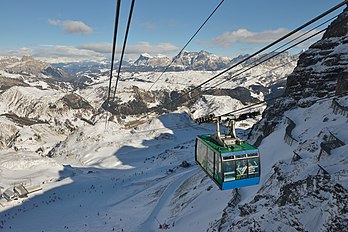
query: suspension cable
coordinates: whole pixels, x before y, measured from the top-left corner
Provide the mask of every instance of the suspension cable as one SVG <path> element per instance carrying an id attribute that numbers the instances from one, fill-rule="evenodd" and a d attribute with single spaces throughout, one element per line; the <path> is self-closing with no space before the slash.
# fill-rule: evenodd
<path id="1" fill-rule="evenodd" d="M 316 36 L 326 30 L 326 28 L 302 40 L 283 50 L 275 54 L 248 68 L 238 73 L 233 76 L 218 83 L 208 89 L 202 91 L 204 92 L 209 91 L 207 90 L 215 88 L 218 86 L 228 81 L 231 81 L 233 77 L 234 78 L 246 72 L 255 67 L 260 65 L 265 62 L 279 55 L 296 46 L 306 41 L 315 36 Z M 179 98 L 186 95 L 184 94 L 177 98 L 176 98 L 168 103 L 164 104 L 161 108 L 164 108 L 169 105 L 176 101 L 177 99 L 181 99 Z M 195 95 L 190 97 L 191 99 L 191 100 L 201 95 L 201 93 L 199 93 Z M 196 89 L 198 88 L 193 88 Z M 188 91 L 191 92 L 193 91 Z"/>
<path id="2" fill-rule="evenodd" d="M 261 105 L 267 103 L 267 101 L 271 101 L 276 100 L 282 98 L 284 98 L 284 96 L 280 96 L 272 98 L 271 98 L 267 100 L 249 105 L 245 107 L 228 112 L 215 117 L 227 117 L 247 110 L 252 109 L 256 106 Z M 171 127 L 157 128 L 153 129 L 145 130 L 134 131 L 134 133 L 140 134 L 141 133 L 145 133 L 162 130 L 166 130 L 183 129 L 190 127 L 192 127 L 192 125 L 182 124 L 184 125 L 178 125 Z M 343 97 L 347 96 L 348 92 L 345 92 L 338 95 L 337 94 L 336 96 L 334 92 L 329 92 L 331 93 L 327 96 L 315 99 L 311 101 L 310 102 L 314 104 L 320 101 L 325 101 L 333 97 Z M 132 127 L 129 129 L 133 129 L 137 127 Z"/>
<path id="3" fill-rule="evenodd" d="M 327 29 L 324 29 L 314 34 L 309 37 L 304 39 L 288 48 L 281 51 L 257 64 L 253 65 L 252 67 L 237 74 L 222 82 L 216 84 L 208 89 L 203 90 L 203 92 L 190 97 L 190 100 L 194 99 L 199 96 L 203 93 L 220 85 L 227 81 L 229 81 L 233 78 L 265 62 L 277 56 L 298 45 L 315 36 L 316 36 L 326 30 Z M 288 44 L 296 40 L 313 31 L 324 24 L 337 17 L 337 14 L 336 16 L 329 19 L 312 29 L 298 36 L 290 41 L 291 42 L 285 43 Z M 290 61 L 285 64 L 283 64 L 272 69 L 267 71 L 266 73 L 270 71 L 272 71 L 282 67 L 294 61 Z M 165 107 L 169 105 L 175 101 L 175 99 L 171 101 L 170 102 L 158 107 L 157 109 L 165 108 Z M 284 44 L 271 52 L 274 52 L 281 48 L 285 46 Z M 262 104 L 266 102 L 267 101 L 263 101 L 255 104 L 254 105 Z M 269 101 L 277 99 L 278 98 L 270 98 L 266 100 Z M 240 71 L 244 68 L 237 70 Z M 260 59 L 257 59 L 257 61 L 260 60 Z M 263 57 L 260 58 L 262 59 Z M 248 108 L 247 106 L 246 109 Z"/>
<path id="4" fill-rule="evenodd" d="M 298 42 L 283 50 L 271 56 L 266 59 L 265 59 L 258 63 L 242 71 L 229 78 L 225 80 L 224 80 L 213 87 L 214 88 L 226 82 L 231 80 L 232 78 L 240 75 L 264 63 L 287 51 L 308 40 L 326 31 L 326 28 L 325 28 L 306 38 Z"/>
<path id="5" fill-rule="evenodd" d="M 279 96 L 277 97 L 272 98 L 256 103 L 255 103 L 251 105 L 229 112 L 219 115 L 221 117 L 230 115 L 236 113 L 240 111 L 246 110 L 255 106 L 262 104 L 267 103 L 267 101 L 271 101 L 276 100 L 282 98 L 284 98 L 284 96 Z M 341 94 L 337 95 L 336 96 L 334 92 L 329 95 L 321 98 L 318 98 L 312 101 L 309 102 L 314 103 L 315 103 L 321 100 L 324 100 L 333 97 L 337 96 L 338 97 L 345 97 L 348 92 L 345 92 Z"/>
<path id="6" fill-rule="evenodd" d="M 339 4 L 325 12 L 306 23 L 277 40 L 263 48 L 251 55 L 236 64 L 220 73 L 214 76 L 208 80 L 200 84 L 200 85 L 178 97 L 170 102 L 171 103 L 194 91 L 194 90 L 199 88 L 205 84 L 218 77 L 235 67 L 241 64 L 255 56 L 269 48 L 278 43 L 297 32 L 311 24 L 344 5 L 348 3 L 348 0 L 345 0 L 345 1 Z M 263 101 L 243 108 L 247 109 L 253 107 L 253 106 L 258 104 L 262 104 L 266 101 Z M 230 113 L 224 114 L 222 116 L 236 112 L 237 112 L 243 109 L 237 109 L 239 110 L 228 112 Z M 279 97 L 273 98 L 266 100 L 268 101 L 277 99 L 281 97 L 280 95 Z M 163 105 L 159 108 L 162 108 L 167 105 Z"/>
<path id="7" fill-rule="evenodd" d="M 284 40 L 297 32 L 319 20 L 320 19 L 336 10 L 342 6 L 348 3 L 348 0 L 346 0 L 335 6 L 323 13 L 309 21 L 297 28 L 290 32 L 273 42 L 252 54 L 235 64 L 221 72 L 215 75 L 209 79 L 205 81 L 199 85 L 186 92 L 172 100 L 169 104 L 173 103 L 174 102 L 189 94 L 195 90 L 199 89 L 202 86 L 222 75 L 241 64 L 257 55 L 278 43 Z M 168 105 L 168 104 L 165 104 L 162 108 Z"/>
<path id="8" fill-rule="evenodd" d="M 136 0 L 132 0 L 132 1 L 129 14 L 127 26 L 125 35 L 122 49 L 120 61 L 117 74 L 117 77 L 114 90 L 113 97 L 113 101 L 114 101 L 116 93 L 118 83 L 120 76 L 120 72 L 122 64 L 125 51 L 129 31 L 132 17 L 135 1 Z"/>
<path id="9" fill-rule="evenodd" d="M 339 14 L 327 20 L 313 28 L 312 29 L 305 32 L 291 40 L 275 49 L 267 54 L 262 55 L 262 56 L 254 61 L 254 63 L 259 62 L 257 61 L 262 61 L 262 59 L 266 58 L 266 57 L 282 48 L 290 44 L 300 38 L 306 35 L 320 27 L 325 24 L 333 20 L 338 17 Z M 291 63 L 292 61 L 289 62 L 281 65 L 269 71 L 275 70 L 286 65 Z M 245 67 L 243 67 L 236 71 L 237 72 L 242 71 Z M 216 85 L 213 85 L 210 89 L 214 88 L 220 85 L 220 84 Z M 244 73 L 244 71 L 241 73 L 235 74 L 234 77 L 235 77 L 240 74 Z M 247 71 L 249 70 L 244 70 Z"/>
<path id="10" fill-rule="evenodd" d="M 110 73 L 109 84 L 108 88 L 107 101 L 106 99 L 107 105 L 109 105 L 109 101 L 111 92 L 111 88 L 113 75 L 113 71 L 115 54 L 117 37 L 118 27 L 119 22 L 120 8 L 121 0 L 117 0 L 116 9 L 115 19 L 114 28 L 113 46 L 112 51 L 112 55 Z"/>
<path id="11" fill-rule="evenodd" d="M 312 29 L 305 32 L 291 40 L 275 49 L 268 54 L 263 55 L 254 61 L 254 63 L 261 61 L 260 63 L 256 64 L 249 68 L 245 70 L 242 70 L 246 67 L 241 68 L 235 72 L 240 72 L 236 74 L 227 79 L 220 82 L 215 83 L 213 86 L 209 87 L 198 94 L 194 95 L 195 96 L 190 96 L 190 100 L 194 99 L 202 94 L 207 91 L 215 88 L 224 83 L 228 81 L 231 81 L 233 77 L 234 78 L 267 61 L 287 51 L 301 43 L 317 35 L 312 35 L 312 36 L 304 40 L 303 40 L 296 44 L 270 57 L 269 58 L 269 54 L 271 54 L 288 45 L 300 38 L 306 35 L 320 27 L 325 24 L 333 20 L 339 16 L 337 15 L 327 20 L 313 28 Z M 286 63 L 267 71 L 266 73 L 280 68 L 293 62 L 294 61 L 291 61 Z M 268 56 L 267 60 L 264 58 Z M 172 103 L 173 102 L 169 102 L 168 105 Z M 319 35 L 320 33 L 317 32 Z M 164 107 L 166 106 L 165 104 Z"/>
<path id="12" fill-rule="evenodd" d="M 162 76 L 169 68 L 181 54 L 188 45 L 194 38 L 205 25 L 210 19 L 217 10 L 222 4 L 224 1 L 225 0 L 221 0 L 221 1 L 208 17 L 198 29 L 192 36 L 184 46 L 179 52 L 178 55 L 173 58 L 169 65 L 168 64 L 164 70 L 154 82 L 150 87 L 148 90 L 149 92 L 151 89 L 158 81 Z"/>

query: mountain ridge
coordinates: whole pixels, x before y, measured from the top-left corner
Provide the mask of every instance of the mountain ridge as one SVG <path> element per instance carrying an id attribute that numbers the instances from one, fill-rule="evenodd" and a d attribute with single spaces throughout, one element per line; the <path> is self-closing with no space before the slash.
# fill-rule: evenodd
<path id="1" fill-rule="evenodd" d="M 202 50 L 199 52 L 192 52 L 184 51 L 180 54 L 178 56 L 170 57 L 162 55 L 157 55 L 153 56 L 148 54 L 140 54 L 138 58 L 133 61 L 123 61 L 122 71 L 133 72 L 148 72 L 153 71 L 160 72 L 165 70 L 170 71 L 186 71 L 190 70 L 201 71 L 216 71 L 228 68 L 249 55 L 242 55 L 233 58 L 225 57 L 221 57 L 215 54 Z M 52 65 L 64 68 L 76 74 L 80 70 L 76 67 L 83 66 L 85 63 L 88 69 L 94 69 L 94 67 L 110 69 L 109 62 L 87 62 L 65 63 L 57 63 Z M 297 60 L 298 54 L 292 55 L 288 53 L 283 53 L 277 58 L 273 59 L 273 62 L 279 62 L 281 59 L 289 61 L 288 62 Z M 253 63 L 262 56 L 267 56 L 267 54 L 263 54 L 250 60 L 247 64 Z M 117 60 L 114 67 L 118 67 L 118 61 Z M 272 63 L 272 61 L 265 63 L 269 64 Z"/>
<path id="2" fill-rule="evenodd" d="M 273 165 L 263 162 L 269 171 L 254 196 L 248 198 L 238 205 L 228 205 L 224 210 L 223 216 L 210 227 L 209 231 L 298 231 L 346 231 L 348 226 L 347 199 L 348 195 L 347 184 L 347 163 L 348 135 L 347 131 L 348 99 L 347 94 L 348 86 L 338 89 L 340 79 L 348 81 L 347 69 L 348 65 L 348 6 L 329 26 L 326 32 L 321 39 L 300 55 L 297 65 L 292 73 L 288 75 L 286 89 L 282 97 L 278 99 L 264 111 L 262 119 L 253 128 L 250 140 L 259 147 L 261 154 L 269 159 L 278 156 L 282 157 Z"/>

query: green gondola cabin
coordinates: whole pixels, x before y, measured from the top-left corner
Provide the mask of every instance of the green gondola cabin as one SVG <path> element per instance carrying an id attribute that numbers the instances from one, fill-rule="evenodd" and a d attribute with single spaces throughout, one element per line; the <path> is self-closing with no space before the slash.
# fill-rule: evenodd
<path id="1" fill-rule="evenodd" d="M 219 126 L 217 128 L 217 134 L 211 135 L 200 135 L 196 137 L 195 158 L 196 162 L 200 165 L 205 172 L 211 177 L 221 190 L 225 190 L 244 187 L 258 184 L 260 180 L 260 158 L 258 149 L 245 141 L 240 140 L 235 136 L 233 124 L 230 131 L 234 131 L 228 135 L 220 135 Z"/>

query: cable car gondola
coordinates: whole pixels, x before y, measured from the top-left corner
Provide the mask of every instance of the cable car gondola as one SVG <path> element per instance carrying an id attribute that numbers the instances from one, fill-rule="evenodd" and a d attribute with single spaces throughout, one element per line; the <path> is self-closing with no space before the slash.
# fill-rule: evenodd
<path id="1" fill-rule="evenodd" d="M 217 185 L 221 190 L 225 190 L 249 186 L 258 184 L 260 179 L 260 157 L 258 149 L 245 141 L 241 140 L 235 135 L 234 126 L 234 121 L 230 120 L 230 132 L 226 134 L 221 135 L 219 126 L 221 118 L 210 115 L 210 116 L 199 119 L 195 121 L 201 122 L 216 121 L 217 127 L 216 134 L 198 135 L 196 139 L 195 154 L 195 160 L 201 167 Z"/>

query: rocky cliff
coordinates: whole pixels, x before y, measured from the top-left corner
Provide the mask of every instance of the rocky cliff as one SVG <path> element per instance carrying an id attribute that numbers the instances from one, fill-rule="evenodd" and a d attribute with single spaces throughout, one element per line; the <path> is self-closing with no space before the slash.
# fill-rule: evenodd
<path id="1" fill-rule="evenodd" d="M 287 84 L 283 98 L 279 99 L 271 106 L 266 109 L 263 116 L 263 120 L 255 126 L 252 140 L 258 145 L 262 139 L 271 133 L 279 122 L 284 112 L 297 106 L 310 106 L 312 98 L 324 97 L 337 91 L 342 92 L 348 91 L 348 89 L 342 89 L 347 81 L 348 77 L 348 8 L 346 7 L 340 15 L 328 27 L 322 38 L 317 42 L 312 45 L 304 52 L 300 56 L 297 65 L 292 74 L 287 77 Z M 338 81 L 343 84 L 336 85 Z"/>
<path id="2" fill-rule="evenodd" d="M 299 59 L 298 64 L 293 73 L 288 77 L 287 82 L 286 95 L 292 97 L 296 100 L 310 96 L 325 96 L 330 92 L 335 91 L 337 79 L 343 75 L 347 75 L 348 69 L 348 7 L 344 11 L 327 29 L 321 40 L 311 46 L 306 52 L 302 53 Z"/>
<path id="3" fill-rule="evenodd" d="M 242 189 L 241 201 L 238 205 L 230 203 L 224 210 L 221 218 L 214 223 L 207 231 L 347 231 L 348 214 L 347 207 L 347 165 L 348 133 L 346 129 L 347 125 L 347 110 L 348 98 L 346 92 L 344 97 L 337 95 L 337 91 L 343 93 L 347 91 L 347 87 L 336 88 L 341 85 L 338 81 L 346 82 L 348 67 L 348 8 L 346 8 L 335 21 L 331 23 L 323 37 L 300 56 L 297 66 L 287 79 L 287 86 L 283 97 L 265 110 L 262 120 L 254 127 L 252 140 L 258 145 L 261 154 L 262 170 L 260 185 L 255 190 L 246 188 Z M 327 99 L 316 103 L 312 101 L 320 97 L 331 96 L 335 93 L 338 100 Z M 339 100 L 340 111 L 335 110 L 335 104 Z M 272 165 L 273 160 L 278 160 Z M 292 128 L 288 130 L 290 123 Z M 254 191 L 250 194 L 242 194 Z"/>

